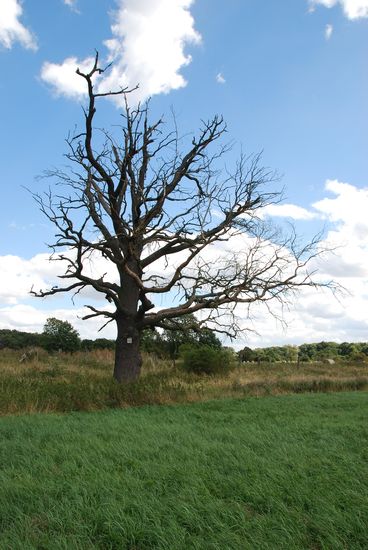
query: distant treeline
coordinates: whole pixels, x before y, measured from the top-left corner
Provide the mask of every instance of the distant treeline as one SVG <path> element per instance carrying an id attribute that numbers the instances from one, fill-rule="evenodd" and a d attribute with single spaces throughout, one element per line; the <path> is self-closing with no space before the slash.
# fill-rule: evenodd
<path id="1" fill-rule="evenodd" d="M 40 347 L 45 349 L 49 349 L 49 341 L 47 337 L 44 333 L 34 333 L 5 329 L 0 329 L 0 348 L 21 349 L 35 347 Z M 80 339 L 78 349 L 84 351 L 90 351 L 96 349 L 114 349 L 115 341 L 113 340 L 102 338 L 94 340 L 86 339 Z"/>
<path id="2" fill-rule="evenodd" d="M 70 352 L 109 349 L 113 350 L 115 346 L 115 340 L 100 338 L 94 340 L 90 339 L 80 339 L 78 332 L 74 329 L 70 323 L 53 318 L 49 318 L 46 322 L 43 333 L 32 333 L 15 330 L 0 329 L 0 348 L 21 349 L 39 347 L 51 352 L 64 351 Z M 152 353 L 161 358 L 176 358 L 179 354 L 179 348 L 184 345 L 194 345 L 202 344 L 215 349 L 221 349 L 222 345 L 220 341 L 212 331 L 206 328 L 192 329 L 193 317 L 188 315 L 178 322 L 178 329 L 160 333 L 155 330 L 147 330 L 143 332 L 141 339 L 141 349 L 146 352 Z"/>
<path id="3" fill-rule="evenodd" d="M 368 343 L 364 342 L 360 343 L 352 343 L 346 342 L 342 343 L 328 342 L 323 341 L 318 343 L 304 344 L 297 346 L 290 345 L 251 349 L 247 347 L 240 351 L 238 354 L 241 361 L 260 362 L 308 362 L 332 360 L 340 361 L 343 360 L 368 360 Z"/>
<path id="4" fill-rule="evenodd" d="M 244 362 L 309 362 L 331 360 L 341 361 L 345 360 L 368 361 L 368 343 L 364 342 L 358 343 L 323 342 L 294 346 L 290 345 L 251 349 L 247 347 L 238 352 L 239 359 Z M 173 358 L 178 356 L 180 347 L 187 344 L 192 345 L 203 344 L 216 349 L 221 349 L 221 343 L 214 333 L 208 329 L 197 331 L 188 328 L 184 330 L 165 331 L 161 334 L 155 330 L 150 330 L 143 333 L 141 345 L 143 351 L 153 353 L 159 357 L 164 358 L 169 357 Z M 51 351 L 63 349 L 62 342 L 67 339 L 65 335 L 61 335 L 54 345 L 50 345 L 50 336 L 47 332 L 39 333 L 34 333 L 5 329 L 0 329 L 0 348 L 20 349 L 38 347 Z M 66 348 L 62 351 L 89 351 L 105 349 L 113 350 L 115 346 L 115 340 L 103 338 L 93 339 L 80 339 L 75 330 L 73 347 Z M 53 320 L 60 325 L 69 325 L 64 321 Z M 67 337 L 73 329 L 70 324 Z"/>

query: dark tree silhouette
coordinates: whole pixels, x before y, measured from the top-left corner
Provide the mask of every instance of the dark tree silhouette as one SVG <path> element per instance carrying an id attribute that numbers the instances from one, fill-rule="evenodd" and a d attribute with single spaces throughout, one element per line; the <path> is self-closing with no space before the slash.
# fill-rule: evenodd
<path id="1" fill-rule="evenodd" d="M 136 380 L 141 368 L 140 337 L 143 329 L 158 327 L 169 330 L 179 328 L 177 319 L 184 315 L 197 314 L 197 325 L 208 326 L 234 337 L 239 329 L 235 314 L 236 305 L 243 304 L 248 307 L 261 302 L 286 301 L 289 293 L 304 286 L 318 286 L 307 269 L 307 264 L 316 254 L 314 241 L 299 249 L 294 232 L 285 237 L 269 228 L 260 214 L 265 206 L 280 201 L 280 193 L 268 189 L 275 180 L 275 174 L 260 166 L 260 155 L 240 156 L 233 171 L 221 166 L 222 157 L 229 152 L 229 147 L 220 143 L 226 128 L 222 118 L 218 116 L 203 124 L 197 135 L 188 144 L 188 138 L 180 140 L 174 120 L 173 131 L 166 131 L 163 120 L 150 123 L 147 103 L 131 109 L 128 105 L 128 91 L 97 93 L 93 78 L 101 72 L 97 55 L 90 73 L 77 72 L 86 82 L 89 100 L 86 110 L 83 132 L 68 138 L 69 151 L 66 156 L 73 166 L 68 172 L 59 170 L 49 173 L 57 178 L 62 190 L 60 194 L 35 195 L 41 210 L 56 227 L 56 239 L 52 246 L 53 259 L 66 262 L 66 270 L 60 277 L 66 285 L 31 292 L 40 297 L 71 291 L 78 293 L 89 287 L 104 295 L 109 304 L 103 310 L 88 304 L 90 313 L 83 318 L 102 317 L 117 324 L 117 332 L 114 376 L 118 382 Z M 124 121 L 118 139 L 105 130 L 97 132 L 94 126 L 97 100 L 101 97 L 121 94 L 125 99 Z M 89 267 L 90 261 L 103 260 L 113 267 L 116 276 L 96 275 Z M 241 249 L 225 253 L 224 243 L 231 244 L 241 234 L 246 235 Z M 168 294 L 167 307 L 156 308 L 157 298 Z M 218 242 L 223 250 L 214 256 Z"/>

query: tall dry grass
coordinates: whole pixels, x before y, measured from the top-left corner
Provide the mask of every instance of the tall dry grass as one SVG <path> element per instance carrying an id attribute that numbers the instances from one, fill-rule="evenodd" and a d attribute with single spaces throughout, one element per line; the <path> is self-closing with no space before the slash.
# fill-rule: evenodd
<path id="1" fill-rule="evenodd" d="M 41 348 L 33 357 L 21 363 L 22 351 L 0 350 L 0 415 L 36 412 L 63 412 L 77 410 L 92 410 L 158 403 L 191 402 L 226 397 L 258 396 L 291 393 L 364 390 L 368 389 L 368 364 L 364 363 L 331 365 L 327 364 L 242 364 L 225 376 L 201 376 L 183 372 L 180 368 L 180 364 L 174 365 L 169 361 L 163 361 L 145 354 L 140 382 L 124 386 L 116 384 L 112 379 L 113 353 L 107 350 L 50 355 Z"/>

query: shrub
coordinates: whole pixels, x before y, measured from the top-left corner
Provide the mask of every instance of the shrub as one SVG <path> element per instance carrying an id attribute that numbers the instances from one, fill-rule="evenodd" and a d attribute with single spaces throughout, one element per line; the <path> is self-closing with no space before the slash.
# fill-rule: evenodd
<path id="1" fill-rule="evenodd" d="M 211 375 L 218 374 L 225 374 L 235 367 L 235 359 L 234 352 L 229 349 L 215 349 L 212 347 L 205 345 L 197 345 L 195 346 L 185 345 L 180 347 L 180 354 L 183 360 L 182 367 L 185 371 L 200 374 L 207 374 Z"/>

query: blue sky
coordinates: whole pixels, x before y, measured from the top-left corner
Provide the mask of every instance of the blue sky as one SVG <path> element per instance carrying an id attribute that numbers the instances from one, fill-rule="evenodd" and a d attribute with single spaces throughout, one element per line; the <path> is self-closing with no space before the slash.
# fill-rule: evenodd
<path id="1" fill-rule="evenodd" d="M 203 119 L 221 112 L 227 122 L 230 138 L 250 152 L 263 151 L 263 162 L 283 175 L 281 184 L 285 189 L 285 204 L 268 212 L 277 221 L 292 220 L 306 240 L 324 227 L 326 243 L 341 247 L 320 266 L 321 273 L 343 284 L 350 292 L 338 301 L 329 294 L 301 296 L 285 314 L 288 330 L 260 311 L 251 328 L 263 334 L 251 335 L 237 344 L 264 345 L 323 340 L 368 340 L 368 289 L 367 153 L 368 87 L 368 0 L 226 0 L 50 0 L 46 2 L 2 0 L 0 16 L 0 68 L 1 171 L 0 310 L 0 327 L 40 331 L 47 315 L 70 319 L 84 337 L 95 337 L 96 325 L 92 322 L 80 322 L 81 305 L 74 308 L 69 299 L 42 301 L 28 297 L 29 286 L 50 282 L 56 275 L 55 268 L 47 263 L 45 242 L 52 240 L 52 229 L 42 217 L 25 187 L 39 191 L 48 183 L 37 178 L 45 169 L 64 165 L 65 136 L 82 121 L 83 94 L 74 67 L 87 65 L 96 48 L 104 60 L 113 59 L 114 65 L 107 86 L 140 84 L 139 100 L 152 96 L 152 116 L 175 110 L 182 133 L 195 131 Z M 100 103 L 98 123 L 107 128 L 119 122 L 119 105 L 106 100 Z"/>

